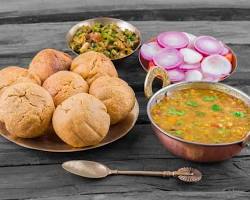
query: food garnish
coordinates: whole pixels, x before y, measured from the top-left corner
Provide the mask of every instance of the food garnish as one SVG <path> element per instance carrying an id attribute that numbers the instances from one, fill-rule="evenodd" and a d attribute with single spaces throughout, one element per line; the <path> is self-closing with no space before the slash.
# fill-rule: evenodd
<path id="1" fill-rule="evenodd" d="M 223 109 L 217 104 L 213 104 L 211 107 L 212 110 L 218 112 L 216 111 L 221 111 Z"/>

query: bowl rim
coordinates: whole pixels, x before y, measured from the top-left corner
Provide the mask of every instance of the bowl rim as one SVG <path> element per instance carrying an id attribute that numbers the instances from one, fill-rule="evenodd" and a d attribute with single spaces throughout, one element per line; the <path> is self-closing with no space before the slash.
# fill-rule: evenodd
<path id="1" fill-rule="evenodd" d="M 84 26 L 85 21 L 86 22 L 90 22 L 102 20 L 107 20 L 111 22 L 121 22 L 126 24 L 132 27 L 136 31 L 132 31 L 139 37 L 139 42 L 136 48 L 129 54 L 125 56 L 120 58 L 113 59 L 109 58 L 113 61 L 117 61 L 128 57 L 135 53 L 141 47 L 142 41 L 142 36 L 140 31 L 136 26 L 129 22 L 121 19 L 109 17 L 96 17 L 94 18 L 89 18 L 85 20 L 80 21 L 72 26 L 71 27 L 66 34 L 65 38 L 67 46 L 68 49 L 77 56 L 82 54 L 79 54 L 76 52 L 71 48 L 70 47 L 69 42 L 71 37 L 71 33 L 76 27 L 80 27 Z M 74 32 L 72 35 L 73 35 L 76 33 Z M 77 30 L 76 28 L 75 32 Z"/>
<path id="2" fill-rule="evenodd" d="M 250 98 L 247 94 L 242 91 L 238 89 L 223 83 L 213 82 L 203 81 L 199 81 L 193 82 L 195 81 L 191 81 L 189 82 L 185 82 L 175 83 L 160 89 L 151 97 L 147 104 L 147 114 L 150 121 L 153 126 L 158 129 L 161 133 L 162 134 L 173 139 L 177 140 L 177 141 L 193 145 L 205 146 L 214 147 L 219 147 L 226 146 L 243 143 L 246 138 L 249 137 L 250 132 L 246 133 L 245 137 L 240 140 L 234 142 L 228 143 L 208 144 L 197 142 L 188 141 L 177 137 L 172 135 L 158 126 L 154 121 L 151 116 L 151 111 L 150 113 L 152 101 L 154 101 L 155 98 L 162 93 L 163 93 L 172 88 L 178 87 L 179 86 L 193 84 L 193 83 L 198 84 L 204 84 L 219 85 L 226 88 L 231 90 L 250 100 Z"/>

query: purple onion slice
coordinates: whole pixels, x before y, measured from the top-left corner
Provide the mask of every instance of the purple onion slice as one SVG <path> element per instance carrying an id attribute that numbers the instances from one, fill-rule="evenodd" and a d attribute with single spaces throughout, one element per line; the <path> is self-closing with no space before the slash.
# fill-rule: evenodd
<path id="1" fill-rule="evenodd" d="M 180 52 L 175 49 L 171 49 L 166 48 L 162 50 L 157 54 L 157 55 L 153 57 L 153 61 L 155 65 L 162 67 L 168 70 L 169 69 L 171 69 L 175 68 L 179 66 L 183 63 L 183 57 L 180 53 Z"/>
<path id="2" fill-rule="evenodd" d="M 158 42 L 160 46 L 165 47 L 180 49 L 181 48 L 187 47 L 188 43 L 189 45 L 189 40 L 187 36 L 182 32 L 162 32 L 164 33 L 160 33 L 157 37 L 157 42 Z"/>
<path id="3" fill-rule="evenodd" d="M 218 55 L 213 55 L 206 57 L 201 63 L 201 69 L 204 74 L 205 75 L 215 77 L 222 77 L 227 75 L 230 74 L 230 73 L 232 69 L 232 65 L 224 56 Z"/>
<path id="4" fill-rule="evenodd" d="M 201 81 L 203 77 L 202 73 L 198 70 L 188 70 L 185 74 L 185 81 Z"/>
<path id="5" fill-rule="evenodd" d="M 154 56 L 161 50 L 163 49 L 159 46 L 157 42 L 149 42 L 151 43 L 144 44 L 141 46 L 140 53 L 141 55 L 144 59 L 149 61 L 152 60 L 153 56 Z"/>
<path id="6" fill-rule="evenodd" d="M 172 83 L 173 82 L 178 82 L 184 80 L 185 76 L 185 74 L 182 70 L 174 69 L 172 70 L 167 70 L 167 72 Z"/>
<path id="7" fill-rule="evenodd" d="M 182 48 L 181 50 L 180 48 L 180 53 L 182 54 L 184 58 L 184 62 L 186 62 L 188 64 L 194 64 L 198 63 L 202 60 L 203 56 L 201 54 L 194 50 L 189 48 Z"/>
<path id="8" fill-rule="evenodd" d="M 208 55 L 219 54 L 223 51 L 223 45 L 217 40 L 213 37 L 209 36 L 198 36 L 194 42 L 194 46 L 196 50 L 204 55 Z"/>

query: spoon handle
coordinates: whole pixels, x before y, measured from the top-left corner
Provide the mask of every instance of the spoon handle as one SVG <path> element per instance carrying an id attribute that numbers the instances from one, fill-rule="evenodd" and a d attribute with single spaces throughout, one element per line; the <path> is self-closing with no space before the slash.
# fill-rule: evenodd
<path id="1" fill-rule="evenodd" d="M 111 169 L 110 174 L 117 175 L 127 175 L 144 176 L 155 176 L 162 177 L 179 176 L 192 176 L 193 174 L 194 173 L 189 173 L 174 171 L 124 171 L 116 170 L 112 170 Z"/>

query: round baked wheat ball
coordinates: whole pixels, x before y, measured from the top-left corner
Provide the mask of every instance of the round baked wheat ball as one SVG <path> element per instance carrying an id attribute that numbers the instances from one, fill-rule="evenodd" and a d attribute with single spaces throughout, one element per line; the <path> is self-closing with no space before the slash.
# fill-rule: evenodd
<path id="1" fill-rule="evenodd" d="M 50 76 L 55 73 L 59 71 L 65 70 L 69 70 L 72 60 L 71 56 L 69 54 L 59 51 L 55 49 L 43 49 L 36 54 L 32 60 L 29 66 L 29 71 L 35 74 L 39 77 L 42 82 L 48 78 Z"/>
<path id="2" fill-rule="evenodd" d="M 85 93 L 80 93 L 70 97 L 61 103 L 56 109 L 54 113 L 52 121 L 54 129 L 57 135 L 66 143 L 74 147 L 84 147 L 98 144 L 100 142 L 104 139 L 108 132 L 110 124 L 110 118 L 107 112 L 105 105 L 99 100 L 93 96 Z"/>
<path id="3" fill-rule="evenodd" d="M 0 121 L 4 123 L 6 128 L 10 134 L 23 138 L 33 138 L 38 137 L 46 133 L 47 129 L 49 128 L 54 110 L 54 106 L 53 99 L 45 89 L 38 85 L 31 83 L 18 83 L 7 88 L 2 94 L 0 98 Z"/>
<path id="4" fill-rule="evenodd" d="M 9 66 L 7 67 L 6 67 L 1 70 L 0 71 L 0 93 L 2 93 L 7 87 L 17 83 L 27 82 L 34 83 L 40 85 L 41 85 L 41 81 L 40 81 L 39 77 L 34 74 L 29 72 L 28 69 L 16 66 Z"/>
<path id="5" fill-rule="evenodd" d="M 118 77 L 118 75 L 114 65 L 110 59 L 108 57 L 101 53 L 92 51 L 88 51 L 88 52 L 82 54 L 76 57 L 72 62 L 70 70 L 81 75 L 86 81 L 90 84 L 95 80 L 101 76 L 107 75 L 113 77 Z"/>
<path id="6" fill-rule="evenodd" d="M 87 82 L 78 74 L 68 71 L 60 71 L 52 75 L 44 81 L 43 86 L 50 94 L 52 97 L 54 101 L 55 106 L 59 105 L 61 103 L 68 98 L 78 93 L 87 93 L 89 88 Z"/>
<path id="7" fill-rule="evenodd" d="M 121 79 L 116 77 L 102 76 L 95 80 L 91 85 L 89 90 L 89 94 L 93 95 L 104 103 L 106 107 L 111 120 L 111 124 L 115 124 L 119 122 L 125 118 L 131 111 L 133 108 L 135 104 L 135 95 L 133 90 L 126 82 Z"/>

